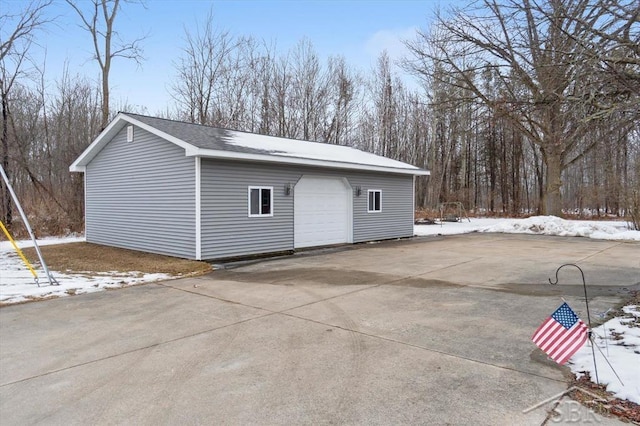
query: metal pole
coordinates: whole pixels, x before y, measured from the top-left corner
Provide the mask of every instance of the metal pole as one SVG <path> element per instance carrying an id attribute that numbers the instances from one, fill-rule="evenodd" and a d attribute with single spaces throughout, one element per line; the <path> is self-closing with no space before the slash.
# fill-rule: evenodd
<path id="1" fill-rule="evenodd" d="M 552 282 L 551 278 L 549 278 L 549 283 L 555 286 L 558 282 L 558 274 L 561 269 L 566 266 L 573 266 L 579 270 L 581 274 L 584 291 L 586 308 L 587 310 L 588 325 L 589 329 L 588 333 L 588 337 L 591 343 L 592 349 L 592 354 L 596 379 L 596 383 L 599 384 L 599 381 L 597 367 L 595 353 L 595 343 L 592 338 L 590 315 L 588 300 L 587 292 L 586 283 L 583 271 L 578 265 L 574 264 L 564 264 L 557 268 L 556 273 L 556 281 Z"/>
<path id="2" fill-rule="evenodd" d="M 16 206 L 22 218 L 24 224 L 34 244 L 35 249 L 39 258 L 41 264 L 48 279 L 50 285 L 59 285 L 56 279 L 52 277 L 45 262 L 41 252 L 27 218 L 11 185 L 2 165 L 0 165 L 0 172 L 10 192 Z"/>

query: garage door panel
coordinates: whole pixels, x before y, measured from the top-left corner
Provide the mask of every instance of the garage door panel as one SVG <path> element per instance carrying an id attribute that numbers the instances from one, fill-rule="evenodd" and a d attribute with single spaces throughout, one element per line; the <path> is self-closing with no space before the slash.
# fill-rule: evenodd
<path id="1" fill-rule="evenodd" d="M 296 248 L 336 244 L 349 242 L 350 232 L 350 191 L 342 179 L 336 178 L 304 177 L 295 185 L 294 198 L 294 244 Z"/>

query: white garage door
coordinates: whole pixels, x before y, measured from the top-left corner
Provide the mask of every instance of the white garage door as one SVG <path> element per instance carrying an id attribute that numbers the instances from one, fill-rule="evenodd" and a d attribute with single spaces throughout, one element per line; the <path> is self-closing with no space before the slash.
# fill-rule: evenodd
<path id="1" fill-rule="evenodd" d="M 351 191 L 348 185 L 343 179 L 337 178 L 313 177 L 303 176 L 295 186 L 294 193 L 294 247 L 298 248 L 336 244 L 350 242 L 351 236 Z"/>

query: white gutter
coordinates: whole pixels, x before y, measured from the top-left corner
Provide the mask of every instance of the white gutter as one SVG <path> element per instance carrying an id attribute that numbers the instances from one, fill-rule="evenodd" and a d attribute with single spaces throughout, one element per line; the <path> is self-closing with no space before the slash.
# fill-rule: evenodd
<path id="1" fill-rule="evenodd" d="M 388 173 L 414 175 L 430 175 L 429 171 L 417 168 L 397 168 L 374 165 L 352 163 L 287 156 L 276 153 L 272 153 L 268 155 L 262 154 L 254 154 L 205 149 L 201 149 L 191 146 L 191 148 L 186 150 L 186 156 L 195 156 L 205 158 L 222 159 L 258 162 L 303 165 L 308 166 L 327 167 L 341 169 L 345 169 L 382 172 Z"/>

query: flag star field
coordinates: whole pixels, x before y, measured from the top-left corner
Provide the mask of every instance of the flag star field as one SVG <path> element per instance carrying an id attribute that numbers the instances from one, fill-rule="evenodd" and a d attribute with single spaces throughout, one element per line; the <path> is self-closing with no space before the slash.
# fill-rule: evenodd
<path id="1" fill-rule="evenodd" d="M 568 329 L 572 327 L 578 320 L 578 318 L 570 307 L 565 303 L 558 308 L 551 316 L 565 328 Z"/>

